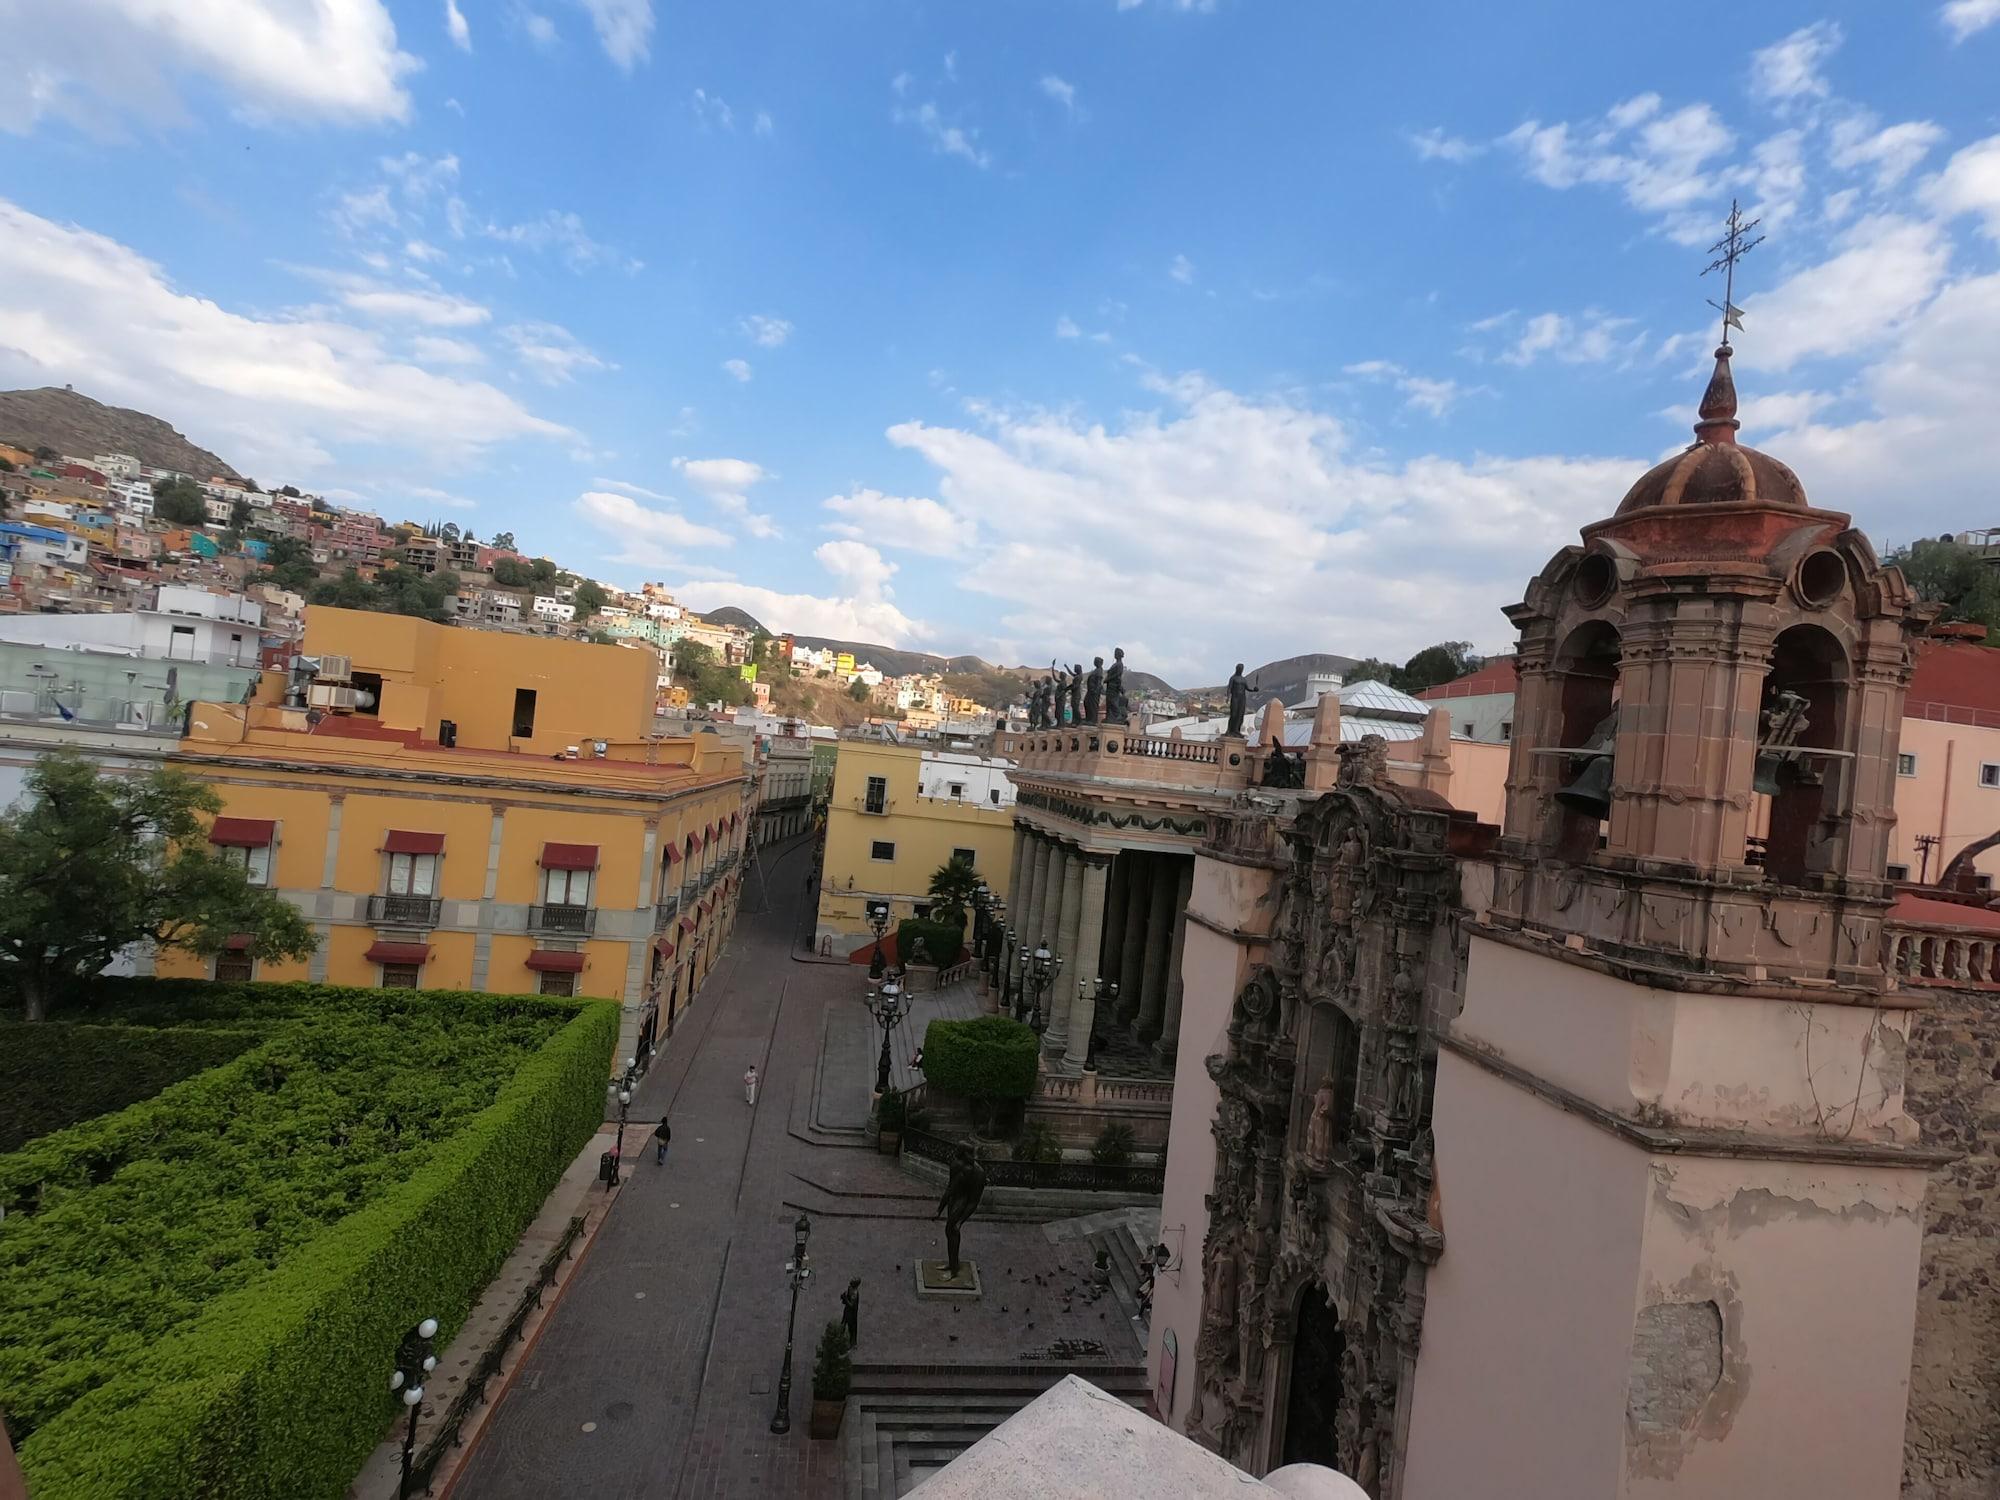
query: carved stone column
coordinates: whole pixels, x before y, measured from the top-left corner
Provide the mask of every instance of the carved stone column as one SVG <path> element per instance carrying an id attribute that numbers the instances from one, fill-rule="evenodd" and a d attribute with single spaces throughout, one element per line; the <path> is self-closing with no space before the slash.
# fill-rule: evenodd
<path id="1" fill-rule="evenodd" d="M 1127 854 L 1114 855 L 1110 866 L 1108 891 L 1105 902 L 1106 922 L 1100 947 L 1098 976 L 1108 981 L 1118 981 L 1126 916 L 1127 888 L 1131 867 L 1131 856 Z"/>
<path id="2" fill-rule="evenodd" d="M 1161 1031 L 1154 1048 L 1157 1060 L 1170 1065 L 1176 1056 L 1183 999 L 1182 956 L 1185 938 L 1186 912 L 1191 896 L 1194 861 L 1189 858 L 1176 861 L 1179 867 L 1174 904 L 1165 1011 Z"/>
<path id="3" fill-rule="evenodd" d="M 1083 880 L 1085 862 L 1080 854 L 1065 848 L 1058 948 L 1065 961 L 1063 971 L 1052 984 L 1047 1004 L 1048 1028 L 1044 1040 L 1044 1053 L 1052 1059 L 1060 1059 L 1067 1046 L 1073 988 L 1079 971 L 1078 948 L 1082 912 Z"/>
<path id="4" fill-rule="evenodd" d="M 1161 1034 L 1175 925 L 1172 905 L 1178 885 L 1171 857 L 1160 856 L 1155 859 L 1150 885 L 1141 998 L 1136 1033 L 1140 1042 L 1151 1042 Z"/>
<path id="5" fill-rule="evenodd" d="M 1150 884 L 1156 856 L 1129 850 L 1123 857 L 1130 866 L 1127 882 L 1125 919 L 1121 931 L 1120 949 L 1117 959 L 1120 990 L 1116 1013 L 1120 1022 L 1129 1025 L 1138 1014 L 1142 997 L 1142 984 L 1145 949 L 1145 921 L 1150 902 Z"/>
<path id="6" fill-rule="evenodd" d="M 1068 1046 L 1063 1058 L 1065 1071 L 1080 1072 L 1088 1058 L 1096 1005 L 1095 991 L 1100 964 L 1100 941 L 1104 923 L 1108 861 L 1101 856 L 1083 854 L 1083 863 L 1075 977 L 1085 985 L 1080 991 L 1071 983 L 1072 997 L 1068 1020 Z"/>
<path id="7" fill-rule="evenodd" d="M 1014 827 L 1013 855 L 1008 889 L 1006 895 L 1010 917 L 1015 923 L 1020 920 L 1029 877 L 1027 868 L 1029 851 L 1031 846 L 1031 834 L 1026 824 L 1017 821 Z"/>
<path id="8" fill-rule="evenodd" d="M 1040 937 L 1043 909 L 1048 887 L 1048 873 L 1052 850 L 1051 843 L 1038 834 L 1031 832 L 1029 842 L 1030 875 L 1023 909 L 1017 923 L 1021 946 L 1031 953 Z"/>

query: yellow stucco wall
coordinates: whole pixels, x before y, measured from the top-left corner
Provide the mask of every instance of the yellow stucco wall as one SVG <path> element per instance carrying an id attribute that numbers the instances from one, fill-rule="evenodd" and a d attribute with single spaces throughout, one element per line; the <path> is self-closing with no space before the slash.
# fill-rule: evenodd
<path id="1" fill-rule="evenodd" d="M 830 803 L 818 918 L 819 932 L 868 937 L 864 903 L 869 896 L 891 898 L 892 921 L 911 915 L 916 902 L 926 899 L 930 878 L 960 847 L 975 850 L 975 869 L 993 891 L 1004 892 L 1010 884 L 1014 834 L 1012 808 L 918 796 L 922 747 L 854 740 L 841 741 Z M 868 779 L 876 775 L 888 781 L 886 814 L 862 812 Z M 876 841 L 893 842 L 896 856 L 886 861 L 871 857 Z"/>

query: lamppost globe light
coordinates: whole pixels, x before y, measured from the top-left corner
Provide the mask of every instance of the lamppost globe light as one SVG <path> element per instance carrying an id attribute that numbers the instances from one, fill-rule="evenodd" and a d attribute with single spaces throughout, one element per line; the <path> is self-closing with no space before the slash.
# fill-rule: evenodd
<path id="1" fill-rule="evenodd" d="M 422 1367 L 425 1373 L 429 1373 L 435 1369 L 437 1362 L 435 1355 L 426 1356 L 422 1362 Z"/>
<path id="2" fill-rule="evenodd" d="M 619 1102 L 623 1105 L 627 1105 L 631 1102 L 632 1096 L 631 1092 L 627 1089 L 621 1089 L 618 1094 Z"/>
<path id="3" fill-rule="evenodd" d="M 392 1371 L 389 1380 L 389 1389 L 393 1392 L 401 1389 L 405 1381 L 405 1374 L 400 1368 Z"/>
<path id="4" fill-rule="evenodd" d="M 423 1399 L 424 1392 L 422 1386 L 411 1386 L 403 1391 L 403 1402 L 408 1407 L 417 1407 Z"/>
<path id="5" fill-rule="evenodd" d="M 434 1318 L 427 1317 L 418 1324 L 417 1330 L 420 1336 L 427 1339 L 435 1336 L 439 1326 L 438 1321 Z"/>

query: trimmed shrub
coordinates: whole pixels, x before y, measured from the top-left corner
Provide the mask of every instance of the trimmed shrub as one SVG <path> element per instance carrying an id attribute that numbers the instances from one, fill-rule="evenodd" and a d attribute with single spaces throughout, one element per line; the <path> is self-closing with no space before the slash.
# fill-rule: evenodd
<path id="1" fill-rule="evenodd" d="M 901 1092 L 892 1088 L 881 1096 L 878 1106 L 877 1116 L 879 1129 L 886 1131 L 902 1131 L 905 1127 L 908 1113 L 906 1096 Z"/>
<path id="2" fill-rule="evenodd" d="M 815 1400 L 845 1400 L 850 1391 L 852 1372 L 851 1348 L 844 1323 L 836 1317 L 826 1323 L 817 1345 L 812 1374 L 812 1392 Z"/>
<path id="3" fill-rule="evenodd" d="M 88 1119 L 119 1111 L 195 1074 L 224 1063 L 265 1039 L 261 1031 L 186 1028 L 162 1029 L 47 1022 L 0 1026 L 0 1155 L 15 1150 L 30 1141 Z"/>
<path id="4" fill-rule="evenodd" d="M 930 1085 L 956 1095 L 987 1101 L 1027 1098 L 1032 1092 L 1036 1079 L 1039 1039 L 1030 1027 L 1005 1015 L 989 1015 L 960 1020 L 934 1020 L 928 1024 L 923 1044 L 925 1079 Z"/>
<path id="5" fill-rule="evenodd" d="M 398 1339 L 421 1316 L 438 1316 L 448 1339 L 598 1123 L 619 1014 L 600 1002 L 428 992 L 210 985 L 217 1006 L 268 1004 L 266 1016 L 297 1007 L 261 1047 L 116 1114 L 58 1133 L 0 1161 L 0 1200 L 16 1205 L 0 1228 L 0 1397 L 31 1431 L 20 1457 L 37 1500 L 224 1500 L 341 1495 L 400 1408 L 386 1383 Z"/>
<path id="6" fill-rule="evenodd" d="M 1114 1121 L 1106 1124 L 1097 1136 L 1091 1151 L 1093 1161 L 1105 1165 L 1124 1165 L 1131 1161 L 1135 1144 L 1135 1135 L 1130 1125 Z"/>
<path id="7" fill-rule="evenodd" d="M 1057 1163 L 1063 1160 L 1063 1150 L 1053 1128 L 1045 1122 L 1037 1121 L 1024 1126 L 1014 1145 L 1012 1154 L 1015 1161 L 1039 1163 Z"/>
<path id="8" fill-rule="evenodd" d="M 947 967 L 957 962 L 964 951 L 964 926 L 962 918 L 958 923 L 932 921 L 927 919 L 907 918 L 900 922 L 897 929 L 895 950 L 899 963 L 909 964 L 919 938 L 923 943 L 930 963 L 940 967 Z"/>

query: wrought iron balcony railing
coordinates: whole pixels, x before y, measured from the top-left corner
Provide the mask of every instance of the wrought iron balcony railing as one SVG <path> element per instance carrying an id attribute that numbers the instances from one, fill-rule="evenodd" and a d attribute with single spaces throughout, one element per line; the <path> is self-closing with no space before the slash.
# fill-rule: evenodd
<path id="1" fill-rule="evenodd" d="M 430 928 L 437 926 L 441 911 L 441 898 L 403 894 L 375 894 L 368 897 L 368 920 L 372 923 L 405 927 Z"/>
<path id="2" fill-rule="evenodd" d="M 528 927 L 532 931 L 573 935 L 588 935 L 594 932 L 596 912 L 593 907 L 565 904 L 543 904 L 529 907 Z"/>

